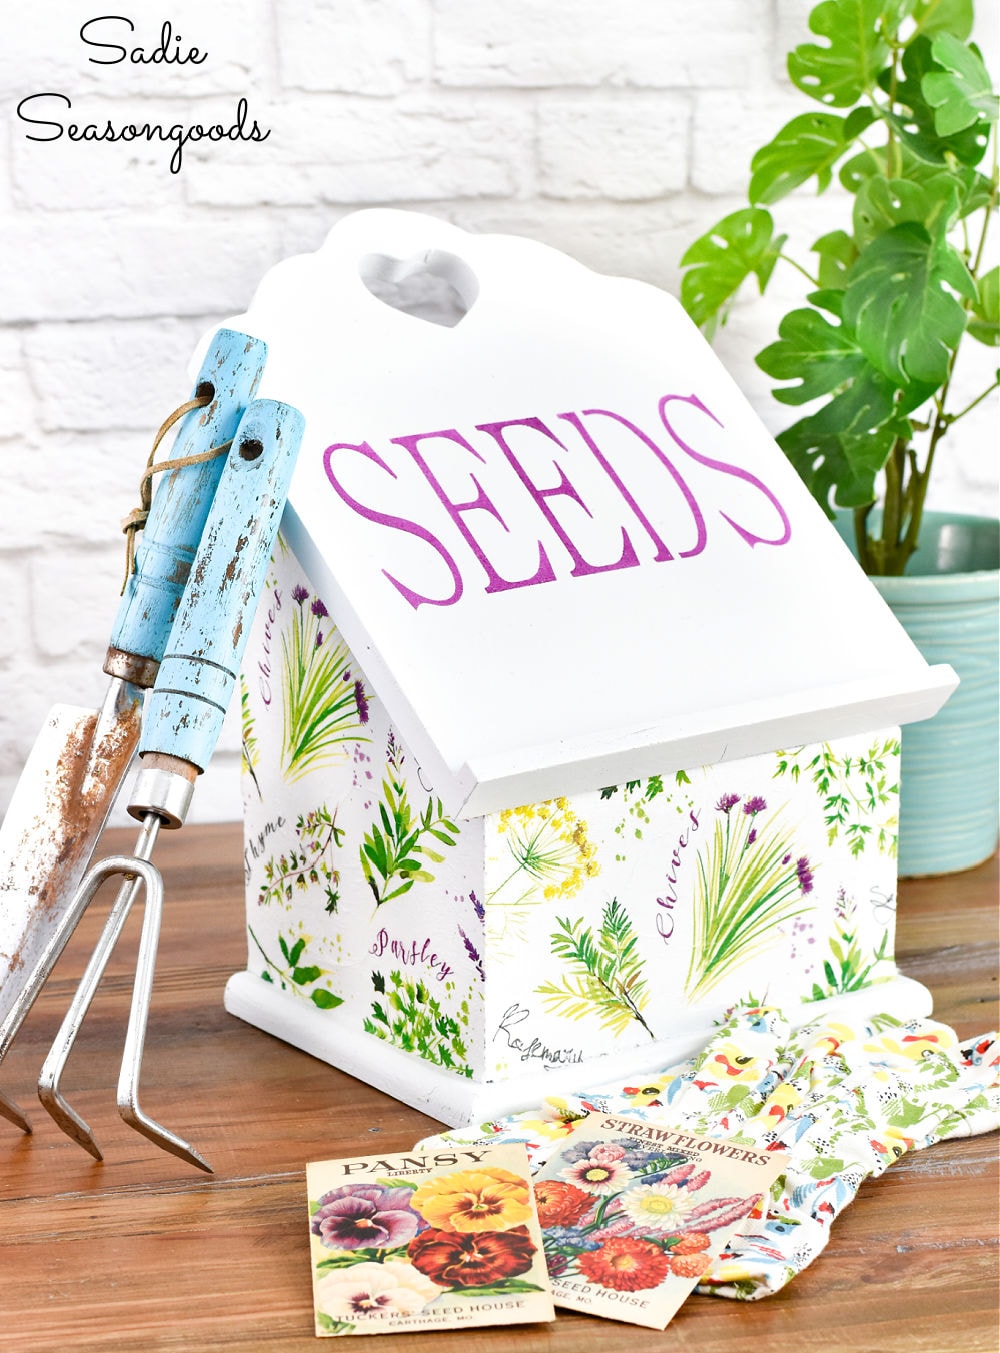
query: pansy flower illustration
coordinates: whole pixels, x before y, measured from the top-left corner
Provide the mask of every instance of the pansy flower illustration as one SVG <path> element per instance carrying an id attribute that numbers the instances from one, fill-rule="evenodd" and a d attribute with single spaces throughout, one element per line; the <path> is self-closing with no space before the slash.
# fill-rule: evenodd
<path id="1" fill-rule="evenodd" d="M 532 1215 L 528 1183 L 521 1175 L 498 1167 L 486 1167 L 479 1170 L 453 1172 L 420 1185 L 412 1196 L 411 1205 L 423 1218 L 428 1225 L 442 1231 L 462 1233 L 496 1232 L 522 1226 Z"/>
<path id="2" fill-rule="evenodd" d="M 412 1189 L 408 1187 L 388 1187 L 377 1185 L 347 1185 L 322 1195 L 311 1221 L 311 1229 L 326 1247 L 345 1250 L 394 1247 L 407 1244 L 425 1224 L 410 1206 Z"/>
<path id="3" fill-rule="evenodd" d="M 409 1244 L 408 1254 L 411 1264 L 434 1283 L 446 1288 L 467 1288 L 493 1285 L 527 1272 L 532 1266 L 536 1249 L 526 1226 L 520 1226 L 502 1232 L 490 1231 L 463 1234 L 433 1229 L 426 1229 Z"/>
<path id="4" fill-rule="evenodd" d="M 354 1322 L 374 1314 L 410 1315 L 420 1311 L 440 1294 L 440 1289 L 424 1275 L 407 1263 L 392 1261 L 381 1263 L 368 1261 L 330 1272 L 318 1280 L 315 1287 L 316 1309 L 331 1320 Z"/>

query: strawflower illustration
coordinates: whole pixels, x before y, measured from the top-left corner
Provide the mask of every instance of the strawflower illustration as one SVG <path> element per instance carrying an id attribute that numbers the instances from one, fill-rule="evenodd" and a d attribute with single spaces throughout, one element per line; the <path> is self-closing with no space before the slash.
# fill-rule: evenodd
<path id="1" fill-rule="evenodd" d="M 661 1182 L 642 1186 L 627 1191 L 620 1196 L 619 1203 L 622 1211 L 641 1231 L 672 1232 L 687 1218 L 695 1205 L 690 1192 L 682 1186 Z"/>
<path id="2" fill-rule="evenodd" d="M 624 1138 L 619 1141 L 583 1141 L 565 1149 L 559 1178 L 537 1180 L 535 1187 L 547 1266 L 551 1277 L 581 1276 L 599 1286 L 634 1292 L 658 1286 L 669 1273 L 698 1277 L 708 1265 L 704 1254 L 710 1247 L 709 1233 L 746 1215 L 758 1198 L 710 1197 L 699 1202 L 714 1176 L 702 1163 L 677 1152 L 666 1153 Z"/>
<path id="3" fill-rule="evenodd" d="M 589 1210 L 593 1202 L 592 1195 L 569 1183 L 557 1180 L 540 1180 L 533 1186 L 539 1221 L 543 1227 L 570 1226 Z"/>
<path id="4" fill-rule="evenodd" d="M 618 1192 L 624 1183 L 632 1179 L 632 1173 L 622 1159 L 626 1153 L 618 1147 L 616 1155 L 602 1143 L 595 1147 L 582 1159 L 565 1166 L 560 1175 L 577 1188 L 593 1194 L 608 1194 Z"/>
<path id="5" fill-rule="evenodd" d="M 577 1264 L 581 1274 L 591 1282 L 606 1288 L 622 1291 L 643 1290 L 658 1286 L 668 1274 L 671 1266 L 668 1254 L 651 1241 L 628 1236 L 608 1239 L 599 1249 L 585 1252 L 578 1257 Z"/>

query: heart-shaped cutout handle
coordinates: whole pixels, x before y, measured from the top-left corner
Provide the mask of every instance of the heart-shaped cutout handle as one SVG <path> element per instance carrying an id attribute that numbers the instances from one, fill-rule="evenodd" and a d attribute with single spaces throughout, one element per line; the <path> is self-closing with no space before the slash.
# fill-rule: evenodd
<path id="1" fill-rule="evenodd" d="M 445 327 L 455 327 L 466 316 L 478 297 L 479 283 L 471 268 L 458 256 L 443 250 L 424 250 L 404 260 L 379 253 L 369 253 L 359 261 L 359 274 L 367 290 L 377 299 L 391 308 L 415 318 Z"/>

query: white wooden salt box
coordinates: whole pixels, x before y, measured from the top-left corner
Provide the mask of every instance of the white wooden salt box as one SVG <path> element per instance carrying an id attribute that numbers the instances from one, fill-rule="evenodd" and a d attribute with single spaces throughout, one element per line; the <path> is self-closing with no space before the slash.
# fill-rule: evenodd
<path id="1" fill-rule="evenodd" d="M 867 1001 L 879 1010 L 927 1013 L 928 993 L 897 973 L 893 957 L 899 723 L 932 715 L 956 683 L 950 668 L 928 668 L 696 329 L 671 297 L 646 284 L 597 275 L 551 249 L 518 237 L 476 236 L 422 215 L 377 209 L 345 217 L 317 253 L 285 260 L 266 275 L 247 314 L 231 321 L 270 345 L 261 393 L 296 405 L 307 429 L 275 558 L 242 670 L 248 966 L 226 988 L 229 1011 L 451 1124 L 488 1117 L 552 1094 L 650 1070 L 700 1046 L 726 1008 L 749 997 L 812 1015 L 830 1000 Z M 436 287 L 454 297 L 454 312 L 429 315 Z"/>

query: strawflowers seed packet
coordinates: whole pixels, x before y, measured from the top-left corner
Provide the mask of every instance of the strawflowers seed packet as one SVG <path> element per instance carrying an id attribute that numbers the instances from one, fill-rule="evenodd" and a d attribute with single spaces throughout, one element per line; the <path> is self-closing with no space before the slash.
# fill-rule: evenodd
<path id="1" fill-rule="evenodd" d="M 306 1165 L 316 1335 L 369 1334 L 547 1321 L 555 1316 L 525 1149 L 521 1144 L 488 1146 L 315 1162 Z"/>
<path id="2" fill-rule="evenodd" d="M 534 1191 L 556 1306 L 663 1330 L 727 1242 L 766 1201 L 771 1185 L 787 1166 L 787 1156 L 622 1117 L 594 1114 L 585 1119 L 535 1177 Z"/>

